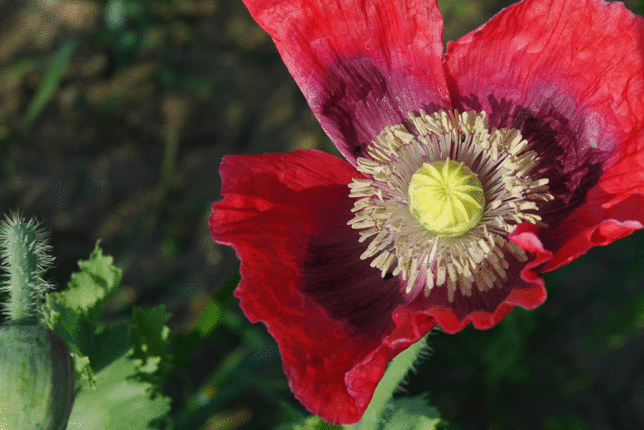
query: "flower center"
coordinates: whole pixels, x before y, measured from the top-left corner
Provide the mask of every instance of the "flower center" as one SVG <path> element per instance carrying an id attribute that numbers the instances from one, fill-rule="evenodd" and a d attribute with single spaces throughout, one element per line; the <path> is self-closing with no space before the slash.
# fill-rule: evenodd
<path id="1" fill-rule="evenodd" d="M 546 201 L 554 199 L 548 192 L 548 179 L 539 177 L 538 157 L 517 129 L 488 129 L 485 112 L 451 112 L 441 111 L 428 115 L 421 111 L 420 116 L 409 115 L 409 126 L 401 124 L 385 128 L 357 161 L 357 168 L 367 179 L 354 179 L 350 185 L 350 197 L 356 199 L 352 211 L 356 214 L 349 224 L 360 231 L 360 241 L 371 240 L 360 259 L 372 259 L 370 265 L 381 270 L 382 276 L 398 276 L 406 293 L 415 296 L 422 291 L 427 297 L 434 288 L 444 288 L 449 302 L 454 301 L 456 292 L 470 297 L 474 288 L 481 292 L 506 285 L 509 279 L 508 271 L 521 267 L 528 258 L 525 252 L 507 238 L 518 223 L 526 222 L 543 226 L 536 201 Z"/>
<path id="2" fill-rule="evenodd" d="M 477 225 L 482 216 L 485 203 L 485 198 L 481 182 L 476 174 L 462 162 L 460 163 L 449 159 L 430 163 L 424 163 L 411 178 L 408 191 L 409 201 L 409 206 L 411 213 L 421 226 L 437 236 L 445 236 L 449 237 L 460 236 Z"/>

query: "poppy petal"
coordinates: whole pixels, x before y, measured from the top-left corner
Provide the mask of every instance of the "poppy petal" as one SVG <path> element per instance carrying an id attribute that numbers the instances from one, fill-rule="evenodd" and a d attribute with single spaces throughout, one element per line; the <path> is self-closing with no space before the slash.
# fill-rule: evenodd
<path id="1" fill-rule="evenodd" d="M 443 51 L 442 34 L 443 28 L 441 15 L 435 0 L 388 0 L 376 1 L 354 0 L 243 0 L 253 17 L 273 39 L 287 67 L 293 76 L 323 128 L 348 161 L 355 165 L 357 156 L 385 127 L 405 122 L 408 112 L 424 109 L 431 112 L 449 105 L 447 89 L 441 59 Z"/>
<path id="2" fill-rule="evenodd" d="M 595 187 L 588 192 L 586 202 L 576 210 L 559 225 L 549 230 L 546 239 L 556 238 L 565 245 L 555 249 L 554 258 L 543 267 L 543 271 L 553 270 L 573 260 L 588 251 L 591 247 L 607 245 L 644 227 L 644 154 L 641 149 L 643 144 L 644 129 L 640 128 L 633 133 L 633 137 L 622 145 L 618 161 L 604 173 Z"/>
<path id="3" fill-rule="evenodd" d="M 359 242 L 359 233 L 347 225 L 353 204 L 347 185 L 353 177 L 361 177 L 360 173 L 344 160 L 317 150 L 301 150 L 290 153 L 224 157 L 220 169 L 224 199 L 214 204 L 210 222 L 210 230 L 216 242 L 234 247 L 241 262 L 241 281 L 235 293 L 246 316 L 253 322 L 262 321 L 279 345 L 285 371 L 292 391 L 307 409 L 331 423 L 352 423 L 358 421 L 368 404 L 389 360 L 428 332 L 434 324 L 431 318 L 423 315 L 404 317 L 409 311 L 404 307 L 397 276 L 383 280 L 379 271 L 360 258 L 367 245 Z"/>
<path id="4" fill-rule="evenodd" d="M 601 219 L 587 214 L 588 210 L 582 209 L 579 216 L 588 220 L 584 225 L 586 239 L 573 245 L 567 241 L 571 234 L 560 235 L 564 226 L 570 226 L 566 218 L 589 199 L 587 195 L 605 173 L 619 158 L 612 155 L 625 153 L 621 146 L 629 139 L 633 148 L 644 146 L 644 136 L 640 127 L 644 120 L 644 19 L 633 14 L 620 3 L 609 3 L 599 0 L 525 0 L 502 11 L 486 24 L 455 42 L 448 44 L 446 58 L 448 82 L 454 106 L 460 109 L 485 110 L 488 114 L 490 126 L 518 128 L 540 157 L 539 174 L 550 179 L 549 191 L 556 199 L 540 206 L 540 214 L 545 224 L 554 228 L 541 230 L 540 237 L 546 247 L 557 254 L 547 267 L 553 268 L 575 258 L 592 246 L 591 218 L 595 226 L 606 221 L 600 231 L 612 231 L 601 243 L 620 237 L 633 230 L 634 224 L 619 224 L 627 219 L 617 218 L 619 226 L 610 220 L 610 211 L 604 211 Z M 641 193 L 641 185 L 624 191 L 632 194 Z"/>

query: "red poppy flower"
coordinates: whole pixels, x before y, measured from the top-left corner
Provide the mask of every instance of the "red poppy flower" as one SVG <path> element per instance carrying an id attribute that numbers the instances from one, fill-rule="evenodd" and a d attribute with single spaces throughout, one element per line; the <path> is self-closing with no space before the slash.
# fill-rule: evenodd
<path id="1" fill-rule="evenodd" d="M 216 242 L 233 246 L 241 260 L 241 282 L 236 293 L 249 320 L 264 322 L 278 343 L 292 391 L 308 410 L 333 423 L 352 423 L 360 419 L 389 360 L 427 333 L 436 323 L 451 334 L 471 323 L 480 329 L 492 327 L 517 305 L 530 309 L 543 303 L 547 294 L 539 274 L 572 261 L 593 246 L 605 245 L 642 227 L 644 220 L 644 22 L 620 4 L 594 0 L 526 0 L 505 9 L 480 28 L 448 45 L 443 56 L 441 15 L 435 0 L 244 0 L 253 17 L 270 35 L 321 125 L 348 161 L 311 149 L 291 153 L 224 157 L 221 167 L 223 201 L 214 204 L 209 227 Z"/>

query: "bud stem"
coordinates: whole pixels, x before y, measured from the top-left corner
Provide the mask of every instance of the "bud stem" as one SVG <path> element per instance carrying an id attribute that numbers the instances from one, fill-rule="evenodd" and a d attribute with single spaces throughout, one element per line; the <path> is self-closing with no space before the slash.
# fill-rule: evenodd
<path id="1" fill-rule="evenodd" d="M 344 427 L 350 430 L 370 430 L 379 428 L 380 421 L 387 404 L 402 382 L 407 374 L 414 366 L 420 358 L 427 354 L 427 334 L 425 336 L 395 357 L 389 364 L 382 378 L 377 386 L 372 399 L 368 407 L 359 422 L 353 425 Z"/>
<path id="2" fill-rule="evenodd" d="M 52 287 L 42 279 L 42 275 L 51 265 L 52 258 L 47 254 L 51 247 L 48 243 L 46 233 L 35 220 L 24 221 L 20 215 L 15 214 L 0 223 L 0 258 L 2 262 L 2 268 L 8 273 L 0 289 L 9 293 L 9 301 L 3 305 L 3 311 L 9 319 L 9 324 L 24 325 L 37 325 L 39 318 L 39 310 L 46 291 Z"/>

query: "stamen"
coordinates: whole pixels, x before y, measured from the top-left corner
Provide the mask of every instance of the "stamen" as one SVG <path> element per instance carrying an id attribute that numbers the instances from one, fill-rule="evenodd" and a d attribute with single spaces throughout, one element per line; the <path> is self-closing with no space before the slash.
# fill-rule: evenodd
<path id="1" fill-rule="evenodd" d="M 410 131 L 402 124 L 386 128 L 357 159 L 358 169 L 370 179 L 355 179 L 350 185 L 350 197 L 357 199 L 352 210 L 356 215 L 348 224 L 360 230 L 360 242 L 372 238 L 361 259 L 373 258 L 370 266 L 380 269 L 382 276 L 399 276 L 404 281 L 406 294 L 417 294 L 422 290 L 427 297 L 436 287 L 444 287 L 449 301 L 453 301 L 457 291 L 464 296 L 471 296 L 475 284 L 478 291 L 490 290 L 508 279 L 509 258 L 524 263 L 528 258 L 527 253 L 506 237 L 520 222 L 528 222 L 543 226 L 536 202 L 553 200 L 548 191 L 548 178 L 534 178 L 532 172 L 539 162 L 538 157 L 517 129 L 488 129 L 485 112 L 447 112 L 442 110 L 433 114 L 409 115 Z"/>

